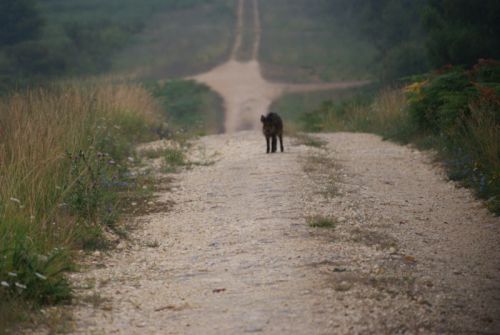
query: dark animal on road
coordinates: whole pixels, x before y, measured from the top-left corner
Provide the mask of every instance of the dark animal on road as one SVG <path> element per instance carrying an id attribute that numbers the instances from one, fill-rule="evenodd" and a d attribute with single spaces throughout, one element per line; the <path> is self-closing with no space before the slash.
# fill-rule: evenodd
<path id="1" fill-rule="evenodd" d="M 282 153 L 284 151 L 283 142 L 283 122 L 281 118 L 278 114 L 272 112 L 267 114 L 267 116 L 261 115 L 261 121 L 263 124 L 263 133 L 266 138 L 267 149 L 267 153 L 275 153 L 277 149 L 277 137 L 279 137 L 280 143 L 280 148 Z M 271 147 L 270 146 L 270 140 L 272 140 Z"/>

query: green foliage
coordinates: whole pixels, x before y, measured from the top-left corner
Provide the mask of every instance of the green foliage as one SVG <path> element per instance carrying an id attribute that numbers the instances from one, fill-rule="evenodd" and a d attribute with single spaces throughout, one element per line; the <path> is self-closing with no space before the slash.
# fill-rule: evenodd
<path id="1" fill-rule="evenodd" d="M 41 31 L 42 24 L 42 20 L 33 0 L 0 0 L 0 21 L 2 24 L 2 29 L 0 29 L 0 48 L 7 46 L 11 46 L 21 42 L 34 39 L 38 37 Z"/>
<path id="2" fill-rule="evenodd" d="M 500 68 L 497 62 L 487 61 L 482 61 L 470 71 L 464 71 L 463 69 L 455 67 L 447 67 L 431 75 L 425 80 L 415 84 L 413 88 L 409 90 L 409 96 L 410 106 L 409 111 L 419 131 L 426 133 L 449 135 L 455 131 L 457 125 L 457 121 L 464 115 L 470 115 L 470 103 L 479 99 L 481 95 L 488 94 L 482 91 L 492 90 L 489 94 L 498 94 L 500 91 L 499 79 L 500 75 Z"/>
<path id="3" fill-rule="evenodd" d="M 70 269 L 69 265 L 68 254 L 64 250 L 55 248 L 46 255 L 40 254 L 36 252 L 36 246 L 32 245 L 33 242 L 25 239 L 21 236 L 18 236 L 15 243 L 2 243 L 3 247 L 9 244 L 10 248 L 0 249 L 0 297 L 10 298 L 15 297 L 20 297 L 34 301 L 39 304 L 56 303 L 70 299 L 71 290 L 68 282 L 63 274 Z"/>
<path id="4" fill-rule="evenodd" d="M 185 155 L 182 148 L 177 149 L 175 148 L 166 148 L 163 153 L 164 159 L 164 172 L 168 173 L 177 172 L 179 168 L 185 165 L 186 165 L 186 160 Z"/>
<path id="5" fill-rule="evenodd" d="M 464 0 L 428 0 L 423 16 L 425 28 L 428 34 L 427 47 L 431 62 L 434 66 L 438 67 L 448 64 L 471 66 L 481 58 L 500 58 L 500 23 L 498 16 L 500 9 L 500 2 L 495 0 L 474 1 Z"/>
<path id="6" fill-rule="evenodd" d="M 154 96 L 160 100 L 164 108 L 164 117 L 167 122 L 172 124 L 176 128 L 180 128 L 187 132 L 203 134 L 204 133 L 218 133 L 223 131 L 224 111 L 222 98 L 208 88 L 206 85 L 197 83 L 191 80 L 173 80 L 167 81 L 162 84 L 156 82 L 150 83 L 149 88 Z"/>
<path id="7" fill-rule="evenodd" d="M 337 222 L 334 218 L 321 216 L 313 216 L 308 218 L 307 219 L 308 224 L 310 227 L 319 228 L 326 228 L 333 229 L 337 226 Z"/>
<path id="8" fill-rule="evenodd" d="M 458 68 L 447 68 L 431 75 L 424 81 L 414 85 L 409 92 L 410 100 L 409 110 L 418 132 L 429 135 L 438 146 L 450 172 L 450 177 L 476 189 L 481 197 L 488 199 L 488 205 L 496 214 L 500 213 L 500 98 L 500 63 L 495 61 L 482 60 L 468 71 Z"/>

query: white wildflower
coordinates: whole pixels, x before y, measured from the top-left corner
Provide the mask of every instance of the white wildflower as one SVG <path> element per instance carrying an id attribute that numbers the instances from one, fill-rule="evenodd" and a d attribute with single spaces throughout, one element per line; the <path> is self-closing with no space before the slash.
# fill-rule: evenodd
<path id="1" fill-rule="evenodd" d="M 17 203 L 17 204 L 21 204 L 21 201 L 19 199 L 12 197 L 11 196 L 10 201 Z"/>
<path id="2" fill-rule="evenodd" d="M 0 284 L 1 286 L 6 287 L 10 287 L 9 283 L 5 281 L 1 281 Z"/>
<path id="3" fill-rule="evenodd" d="M 17 273 L 13 272 L 8 272 L 8 275 L 12 277 L 17 277 Z"/>
<path id="4" fill-rule="evenodd" d="M 35 272 L 35 276 L 42 280 L 46 280 L 47 278 L 47 277 L 37 272 Z"/>
<path id="5" fill-rule="evenodd" d="M 26 285 L 16 282 L 15 281 L 15 286 L 22 289 L 26 289 L 27 287 Z"/>

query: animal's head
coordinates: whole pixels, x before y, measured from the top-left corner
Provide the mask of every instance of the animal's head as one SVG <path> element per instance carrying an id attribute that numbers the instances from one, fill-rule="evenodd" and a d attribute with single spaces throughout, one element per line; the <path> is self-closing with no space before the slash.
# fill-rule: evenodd
<path id="1" fill-rule="evenodd" d="M 260 121 L 263 123 L 267 122 L 266 121 L 266 117 L 263 115 L 261 115 L 261 117 Z"/>

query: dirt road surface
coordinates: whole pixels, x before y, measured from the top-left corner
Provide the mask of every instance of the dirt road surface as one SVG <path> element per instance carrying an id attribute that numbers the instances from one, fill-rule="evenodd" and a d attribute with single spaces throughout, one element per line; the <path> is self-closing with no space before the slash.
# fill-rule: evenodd
<path id="1" fill-rule="evenodd" d="M 431 164 L 426 154 L 383 141 L 374 135 L 339 133 L 320 136 L 328 144 L 321 150 L 288 138 L 284 154 L 264 154 L 264 140 L 258 132 L 247 131 L 233 134 L 202 137 L 192 152 L 192 160 L 199 161 L 205 157 L 213 157 L 214 165 L 196 167 L 178 174 L 170 192 L 159 192 L 155 206 L 166 210 L 137 218 L 130 240 L 121 242 L 117 251 L 93 257 L 90 271 L 74 274 L 80 303 L 74 305 L 72 334 L 236 334 L 251 333 L 274 334 L 492 334 L 500 332 L 500 223 L 469 192 L 446 180 L 440 169 Z M 312 216 L 328 217 L 336 223 L 334 228 L 309 227 L 308 220 Z"/>
<path id="2" fill-rule="evenodd" d="M 113 251 L 93 254 L 84 270 L 73 275 L 77 298 L 70 310 L 73 317 L 64 330 L 72 334 L 478 334 L 500 334 L 500 223 L 468 191 L 449 181 L 425 153 L 383 141 L 375 135 L 341 133 L 320 135 L 323 147 L 310 146 L 310 139 L 285 137 L 285 153 L 265 155 L 265 142 L 258 130 L 258 116 L 264 113 L 272 100 L 287 90 L 310 90 L 310 85 L 296 86 L 266 82 L 261 76 L 255 55 L 252 61 L 243 64 L 233 59 L 210 72 L 194 77 L 223 94 L 227 106 L 226 134 L 203 137 L 193 143 L 190 160 L 202 163 L 173 176 L 174 181 L 156 193 L 153 213 L 133 219 L 134 231 Z M 362 83 L 332 83 L 314 89 L 350 86 Z M 330 228 L 313 227 L 315 218 L 324 218 Z"/>

